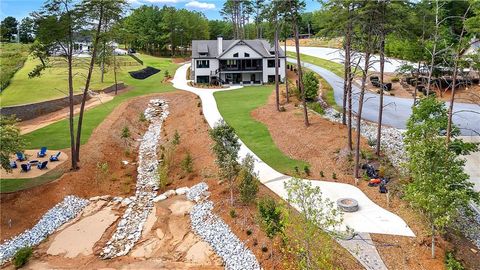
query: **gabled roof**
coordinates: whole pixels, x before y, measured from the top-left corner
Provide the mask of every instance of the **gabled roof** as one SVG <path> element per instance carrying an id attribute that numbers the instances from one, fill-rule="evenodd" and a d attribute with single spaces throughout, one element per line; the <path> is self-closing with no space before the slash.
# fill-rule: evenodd
<path id="1" fill-rule="evenodd" d="M 275 56 L 269 52 L 274 50 L 274 46 L 266 40 L 262 39 L 257 39 L 253 40 L 222 40 L 222 52 L 219 56 L 217 46 L 217 40 L 192 40 L 192 58 L 218 58 L 226 52 L 233 48 L 237 45 L 246 45 L 259 54 L 265 58 L 270 58 Z M 285 54 L 279 45 L 279 57 L 285 57 Z M 202 53 L 202 55 L 199 54 Z"/>

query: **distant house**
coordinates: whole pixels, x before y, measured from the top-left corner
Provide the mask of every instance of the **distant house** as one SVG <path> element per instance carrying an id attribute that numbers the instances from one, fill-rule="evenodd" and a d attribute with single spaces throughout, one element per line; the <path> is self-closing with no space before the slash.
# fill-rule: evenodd
<path id="1" fill-rule="evenodd" d="M 198 83 L 244 84 L 242 85 L 255 84 L 270 83 L 275 81 L 275 57 L 274 46 L 267 41 L 262 39 L 248 40 L 224 40 L 221 36 L 215 40 L 196 40 L 192 41 L 191 79 Z M 279 80 L 284 83 L 285 77 L 285 68 L 286 60 L 284 51 L 279 48 Z"/>

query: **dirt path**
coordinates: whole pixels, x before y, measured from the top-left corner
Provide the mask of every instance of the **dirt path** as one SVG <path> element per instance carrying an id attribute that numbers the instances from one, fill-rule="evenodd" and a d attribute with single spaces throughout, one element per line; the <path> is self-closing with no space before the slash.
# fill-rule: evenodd
<path id="1" fill-rule="evenodd" d="M 21 134 L 25 134 L 41 128 L 51 124 L 58 121 L 62 120 L 68 117 L 69 113 L 69 109 L 68 107 L 48 114 L 42 115 L 33 119 L 28 120 L 19 122 L 18 125 L 21 131 Z M 86 102 L 85 109 L 88 110 L 110 101 L 115 97 L 114 93 L 101 93 L 94 96 Z M 78 114 L 80 110 L 80 104 L 77 104 L 74 109 L 74 113 Z M 126 91 L 130 90 L 130 88 L 126 88 L 119 91 L 118 93 L 122 93 Z"/>

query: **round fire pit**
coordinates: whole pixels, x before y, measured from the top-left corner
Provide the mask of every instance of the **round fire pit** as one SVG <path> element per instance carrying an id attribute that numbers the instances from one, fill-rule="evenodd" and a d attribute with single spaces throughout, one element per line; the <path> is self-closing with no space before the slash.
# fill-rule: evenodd
<path id="1" fill-rule="evenodd" d="M 355 199 L 349 198 L 341 198 L 337 200 L 337 204 L 340 209 L 345 212 L 354 212 L 358 211 L 359 208 L 358 203 Z"/>

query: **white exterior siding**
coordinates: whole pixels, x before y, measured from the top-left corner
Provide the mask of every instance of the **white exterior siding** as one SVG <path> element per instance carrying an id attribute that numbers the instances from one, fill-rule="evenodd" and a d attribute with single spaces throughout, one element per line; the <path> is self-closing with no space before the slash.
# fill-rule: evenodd
<path id="1" fill-rule="evenodd" d="M 198 83 L 199 75 L 202 82 L 211 81 L 213 76 L 217 77 L 220 75 L 220 80 L 224 83 L 240 83 L 251 84 L 253 75 L 254 82 L 259 83 L 268 83 L 268 78 L 275 75 L 275 67 L 268 67 L 268 60 L 274 60 L 271 53 L 273 49 L 270 44 L 263 40 L 230 40 L 224 41 L 221 37 L 214 41 L 208 40 L 194 41 L 192 44 L 191 79 Z M 283 51 L 281 51 L 282 57 L 278 59 L 280 63 L 279 70 L 280 82 L 285 82 L 285 66 L 286 62 Z M 197 61 L 209 60 L 209 68 L 197 68 Z M 216 72 L 220 67 L 220 62 L 228 62 L 229 66 L 220 71 L 220 74 Z M 237 60 L 238 64 L 233 64 L 231 60 Z M 245 59 L 250 59 L 253 61 L 244 62 Z M 261 68 L 259 63 L 256 61 L 261 61 Z M 208 54 L 208 57 L 203 56 Z M 209 76 L 207 78 L 202 76 Z"/>
<path id="2" fill-rule="evenodd" d="M 271 75 L 275 75 L 275 67 L 269 68 L 268 65 L 268 60 L 274 60 L 274 58 L 270 59 L 271 58 L 264 58 L 263 61 L 263 82 L 266 83 L 268 82 L 268 76 Z M 280 61 L 279 72 L 280 77 L 282 82 L 284 82 L 285 78 L 285 69 L 286 59 L 284 58 L 280 58 L 279 61 Z"/>
<path id="3" fill-rule="evenodd" d="M 217 59 L 204 59 L 201 58 L 197 59 L 192 59 L 191 64 L 191 70 L 194 72 L 192 73 L 195 77 L 195 78 L 192 79 L 196 82 L 196 76 L 210 76 L 210 75 L 215 73 L 215 72 L 219 67 L 219 60 Z M 209 68 L 197 68 L 197 61 L 201 61 L 202 60 L 208 60 L 209 62 Z"/>
<path id="4" fill-rule="evenodd" d="M 253 50 L 253 49 L 246 45 L 236 45 L 228 51 L 224 52 L 224 54 L 219 58 L 222 59 L 241 59 L 254 58 L 258 59 L 262 58 L 262 56 Z M 245 57 L 245 53 L 249 53 L 249 57 Z M 234 57 L 234 53 L 235 54 L 238 53 L 238 57 Z"/>

